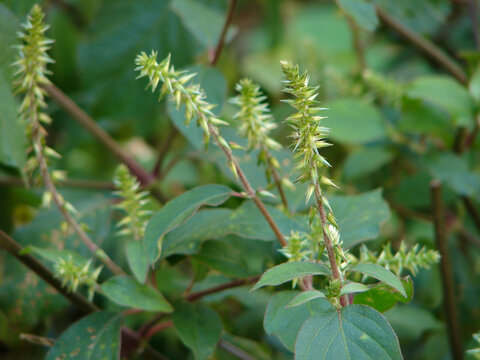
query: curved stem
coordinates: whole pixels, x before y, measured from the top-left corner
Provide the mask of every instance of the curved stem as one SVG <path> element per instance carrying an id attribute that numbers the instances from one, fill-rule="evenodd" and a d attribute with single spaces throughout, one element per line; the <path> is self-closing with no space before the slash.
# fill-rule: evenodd
<path id="1" fill-rule="evenodd" d="M 219 59 L 224 46 L 226 37 L 228 30 L 228 29 L 233 18 L 234 11 L 236 6 L 237 0 L 230 0 L 230 3 L 227 11 L 227 15 L 225 19 L 224 25 L 221 32 L 215 51 L 211 60 L 211 65 L 216 65 Z"/>

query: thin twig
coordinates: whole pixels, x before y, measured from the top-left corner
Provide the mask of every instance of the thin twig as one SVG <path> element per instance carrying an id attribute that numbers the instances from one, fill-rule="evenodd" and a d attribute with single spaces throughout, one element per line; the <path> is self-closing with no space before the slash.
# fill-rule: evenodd
<path id="1" fill-rule="evenodd" d="M 65 187 L 78 188 L 92 190 L 101 190 L 110 191 L 116 189 L 113 183 L 106 181 L 91 180 L 77 179 L 66 179 L 58 182 L 57 186 L 61 187 Z M 25 186 L 24 180 L 19 177 L 0 177 L 0 185 L 4 185 Z"/>
<path id="2" fill-rule="evenodd" d="M 463 69 L 453 60 L 449 57 L 439 48 L 431 42 L 408 28 L 384 11 L 380 7 L 376 6 L 376 10 L 377 14 L 382 21 L 397 32 L 403 37 L 412 43 L 430 58 L 442 66 L 463 84 L 467 84 L 467 77 Z"/>
<path id="3" fill-rule="evenodd" d="M 358 63 L 360 74 L 363 74 L 367 67 L 365 56 L 364 46 L 362 42 L 360 34 L 360 30 L 353 19 L 349 16 L 345 14 L 353 39 L 353 43 Z"/>
<path id="4" fill-rule="evenodd" d="M 470 198 L 466 196 L 462 196 L 462 200 L 474 224 L 478 231 L 480 232 L 480 215 L 474 203 Z"/>
<path id="5" fill-rule="evenodd" d="M 82 295 L 75 292 L 71 292 L 62 286 L 61 281 L 52 274 L 51 271 L 29 254 L 24 254 L 23 249 L 18 243 L 3 231 L 0 229 L 0 246 L 21 262 L 36 274 L 53 287 L 62 295 L 81 310 L 86 313 L 93 312 L 99 310 L 95 305 L 90 302 Z"/>
<path id="6" fill-rule="evenodd" d="M 211 60 L 211 65 L 216 65 L 219 59 L 223 49 L 225 42 L 226 37 L 228 30 L 229 27 L 233 18 L 234 11 L 236 6 L 237 0 L 230 0 L 230 1 L 225 20 L 219 39 L 214 53 Z"/>
<path id="7" fill-rule="evenodd" d="M 232 355 L 241 360 L 258 360 L 258 359 L 252 356 L 243 350 L 228 341 L 224 339 L 220 339 L 218 346 Z"/>
<path id="8" fill-rule="evenodd" d="M 178 132 L 177 128 L 173 126 L 172 129 L 165 140 L 162 144 L 162 145 L 159 149 L 158 156 L 157 160 L 152 171 L 152 175 L 156 177 L 161 177 L 162 170 L 162 166 L 166 156 L 173 143 L 173 142 L 178 134 Z"/>
<path id="9" fill-rule="evenodd" d="M 336 261 L 336 257 L 331 240 L 326 232 L 327 220 L 323 204 L 321 197 L 321 192 L 318 183 L 315 183 L 315 189 L 316 205 L 320 216 L 322 225 L 322 230 L 325 246 L 329 260 L 330 265 L 332 273 L 332 276 L 334 280 L 342 281 L 342 277 L 340 272 Z M 348 306 L 348 299 L 344 296 L 340 296 L 340 302 L 341 306 Z"/>
<path id="10" fill-rule="evenodd" d="M 225 154 L 228 160 L 235 168 L 238 176 L 246 192 L 256 205 L 264 217 L 267 221 L 274 233 L 277 239 L 282 246 L 286 246 L 287 243 L 282 233 L 263 203 L 258 196 L 255 191 L 250 184 L 248 180 L 240 167 L 237 160 L 234 156 L 230 148 L 225 147 L 219 140 L 219 134 L 216 128 L 209 124 L 209 129 L 212 136 L 218 145 L 222 150 Z"/>
<path id="11" fill-rule="evenodd" d="M 144 338 L 148 340 L 154 335 L 157 333 L 162 331 L 173 326 L 173 321 L 169 320 L 153 326 L 149 328 L 147 332 L 143 335 Z"/>
<path id="12" fill-rule="evenodd" d="M 267 160 L 267 167 L 268 165 L 271 172 L 274 180 L 274 182 L 276 187 L 278 191 L 283 205 L 287 211 L 288 212 L 290 212 L 287 199 L 284 190 L 281 177 L 276 168 L 272 162 L 273 157 L 268 149 L 268 148 L 265 147 L 263 151 L 265 152 Z"/>
<path id="13" fill-rule="evenodd" d="M 435 235 L 437 247 L 441 255 L 440 264 L 440 268 L 442 276 L 444 299 L 444 305 L 447 318 L 449 339 L 450 341 L 452 356 L 455 360 L 463 360 L 463 351 L 458 320 L 458 313 L 455 296 L 455 289 L 452 271 L 450 256 L 448 249 L 446 228 L 445 223 L 445 215 L 442 198 L 442 187 L 440 181 L 433 180 L 430 185 L 432 204 L 432 211 L 434 218 Z"/>
<path id="14" fill-rule="evenodd" d="M 196 301 L 203 297 L 229 289 L 245 285 L 250 284 L 257 281 L 261 277 L 257 276 L 254 276 L 243 279 L 239 279 L 220 285 L 204 290 L 192 293 L 186 297 L 186 301 L 192 302 Z"/>
<path id="15" fill-rule="evenodd" d="M 133 175 L 137 177 L 142 186 L 147 187 L 151 186 L 156 180 L 154 176 L 152 175 L 141 166 L 129 155 L 121 148 L 119 144 L 73 101 L 57 87 L 53 84 L 47 84 L 43 86 L 55 102 L 60 106 L 76 120 L 99 141 L 105 146 L 123 163 L 129 168 Z"/>

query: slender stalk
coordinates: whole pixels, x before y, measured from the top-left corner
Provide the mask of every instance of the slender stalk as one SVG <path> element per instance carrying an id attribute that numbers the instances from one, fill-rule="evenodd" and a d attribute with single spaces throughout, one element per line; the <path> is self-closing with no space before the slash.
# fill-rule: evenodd
<path id="1" fill-rule="evenodd" d="M 434 218 L 435 235 L 437 247 L 441 256 L 440 267 L 442 278 L 444 297 L 444 305 L 447 318 L 449 338 L 453 360 L 463 360 L 463 351 L 458 320 L 458 311 L 456 305 L 454 280 L 453 280 L 450 256 L 448 249 L 445 222 L 445 216 L 442 198 L 442 190 L 441 183 L 434 179 L 430 184 L 432 204 L 432 210 Z"/>
<path id="2" fill-rule="evenodd" d="M 267 159 L 267 163 L 269 167 L 273 177 L 275 185 L 279 193 L 282 203 L 286 210 L 290 213 L 290 212 L 287 199 L 285 194 L 280 175 L 275 167 L 272 162 L 272 156 L 268 149 L 265 148 L 264 151 L 266 155 Z"/>
<path id="3" fill-rule="evenodd" d="M 376 5 L 376 10 L 377 14 L 382 21 L 397 32 L 403 37 L 409 41 L 422 51 L 423 53 L 442 66 L 463 84 L 467 84 L 467 77 L 463 69 L 453 60 L 448 56 L 439 48 L 431 42 L 413 31 L 402 24 L 379 7 Z"/>
<path id="4" fill-rule="evenodd" d="M 474 203 L 470 198 L 466 196 L 462 196 L 462 200 L 475 226 L 480 233 L 480 215 Z"/>
<path id="5" fill-rule="evenodd" d="M 336 258 L 331 240 L 325 230 L 328 223 L 327 220 L 323 204 L 321 197 L 321 192 L 318 183 L 316 183 L 315 188 L 316 206 L 320 216 L 322 225 L 322 230 L 325 246 L 327 253 L 332 273 L 332 276 L 334 280 L 342 281 L 342 277 L 337 264 Z M 348 300 L 346 296 L 340 297 L 340 302 L 341 306 L 348 306 Z"/>
<path id="6" fill-rule="evenodd" d="M 258 359 L 254 357 L 238 347 L 228 341 L 224 339 L 220 339 L 218 346 L 232 355 L 241 360 L 256 360 Z"/>
<path id="7" fill-rule="evenodd" d="M 154 335 L 157 333 L 162 331 L 173 326 L 173 321 L 169 320 L 153 326 L 150 328 L 148 330 L 144 336 L 144 338 L 148 340 Z"/>
<path id="8" fill-rule="evenodd" d="M 224 146 L 219 139 L 219 134 L 216 128 L 210 124 L 208 124 L 210 132 L 213 138 L 222 150 L 226 156 L 229 162 L 235 167 L 237 175 L 241 182 L 246 192 L 256 205 L 266 220 L 273 231 L 277 239 L 282 246 L 286 246 L 287 243 L 282 233 L 263 203 L 258 196 L 246 177 L 239 165 L 237 160 L 234 156 L 230 148 Z"/>
<path id="9" fill-rule="evenodd" d="M 349 16 L 345 14 L 353 39 L 353 43 L 358 63 L 359 69 L 361 75 L 367 68 L 365 56 L 364 46 L 362 42 L 360 34 L 360 30 L 353 19 Z"/>
<path id="10" fill-rule="evenodd" d="M 162 167 L 164 161 L 169 149 L 170 149 L 175 139 L 178 134 L 178 131 L 176 127 L 172 127 L 172 128 L 166 139 L 163 143 L 159 150 L 158 157 L 156 162 L 152 171 L 153 176 L 160 178 L 161 177 Z"/>
<path id="11" fill-rule="evenodd" d="M 80 188 L 84 189 L 93 190 L 103 190 L 107 191 L 114 190 L 115 186 L 111 182 L 105 181 L 90 180 L 78 179 L 66 179 L 60 181 L 56 186 L 63 187 Z M 0 177 L 0 185 L 4 185 L 25 186 L 24 180 L 19 177 Z"/>
<path id="12" fill-rule="evenodd" d="M 52 197 L 52 199 L 58 208 L 61 214 L 68 224 L 72 228 L 89 250 L 115 274 L 118 275 L 123 275 L 125 274 L 122 269 L 115 264 L 112 259 L 91 240 L 82 228 L 64 206 L 64 201 L 58 192 L 51 178 L 46 161 L 42 153 L 41 139 L 37 134 L 39 133 L 37 128 L 34 132 L 33 146 L 35 151 L 41 174 L 46 186 Z"/>
<path id="13" fill-rule="evenodd" d="M 214 53 L 211 60 L 211 64 L 212 66 L 216 65 L 219 59 L 225 44 L 225 41 L 228 30 L 233 18 L 234 12 L 236 6 L 237 0 L 230 0 L 230 1 L 225 20 L 219 39 Z"/>
<path id="14" fill-rule="evenodd" d="M 126 165 L 129 169 L 138 179 L 143 187 L 147 187 L 151 185 L 156 181 L 155 177 L 138 164 L 135 160 L 122 149 L 119 144 L 73 101 L 57 87 L 53 84 L 46 84 L 42 86 L 57 103 L 60 106 L 76 120 L 122 162 Z"/>
<path id="15" fill-rule="evenodd" d="M 192 293 L 185 298 L 189 302 L 194 302 L 206 296 L 223 291 L 229 289 L 253 283 L 257 281 L 261 276 L 253 276 L 248 278 L 243 279 L 239 279 L 223 284 L 204 290 Z"/>
<path id="16" fill-rule="evenodd" d="M 89 313 L 100 310 L 95 305 L 90 302 L 82 295 L 75 292 L 70 292 L 64 287 L 62 285 L 61 281 L 52 274 L 51 271 L 29 254 L 23 254 L 23 248 L 18 243 L 3 231 L 0 229 L 0 246 L 49 284 L 72 303 L 85 313 Z"/>
<path id="17" fill-rule="evenodd" d="M 478 4 L 476 0 L 467 0 L 468 14 L 469 14 L 472 25 L 472 32 L 475 44 L 476 49 L 480 49 L 480 35 L 479 31 L 478 10 Z"/>

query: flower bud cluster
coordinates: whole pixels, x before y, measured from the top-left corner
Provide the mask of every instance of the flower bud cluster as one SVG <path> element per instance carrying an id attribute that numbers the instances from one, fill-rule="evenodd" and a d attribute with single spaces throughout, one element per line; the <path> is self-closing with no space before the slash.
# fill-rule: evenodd
<path id="1" fill-rule="evenodd" d="M 54 266 L 55 274 L 62 281 L 62 285 L 67 287 L 68 291 L 75 292 L 79 286 L 86 286 L 88 290 L 88 296 L 89 300 L 92 300 L 97 284 L 97 280 L 103 266 L 98 267 L 92 271 L 91 267 L 91 260 L 85 261 L 82 265 L 75 261 L 71 255 L 66 258 L 58 257 Z"/>
<path id="2" fill-rule="evenodd" d="M 134 176 L 131 175 L 128 169 L 125 165 L 120 165 L 115 172 L 114 183 L 118 190 L 115 193 L 123 199 L 115 206 L 118 208 L 123 210 L 127 215 L 116 225 L 121 229 L 118 233 L 120 235 L 132 236 L 134 240 L 142 240 L 144 236 L 146 225 L 151 216 L 152 212 L 146 209 L 149 203 L 149 193 L 146 191 L 141 191 L 139 183 Z"/>

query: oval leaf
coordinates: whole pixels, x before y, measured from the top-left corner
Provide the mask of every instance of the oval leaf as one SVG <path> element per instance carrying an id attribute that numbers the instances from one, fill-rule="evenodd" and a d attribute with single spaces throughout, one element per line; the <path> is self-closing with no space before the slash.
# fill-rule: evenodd
<path id="1" fill-rule="evenodd" d="M 274 334 L 284 345 L 288 349 L 293 352 L 295 345 L 295 341 L 302 325 L 305 321 L 313 315 L 326 312 L 332 309 L 331 304 L 325 299 L 318 298 L 295 307 L 285 307 L 291 302 L 294 297 L 300 295 L 299 291 L 281 291 L 274 294 L 269 301 L 264 318 L 264 328 L 268 335 Z"/>
<path id="2" fill-rule="evenodd" d="M 103 283 L 101 287 L 104 295 L 114 302 L 120 305 L 129 307 L 142 309 L 150 311 L 167 312 L 172 312 L 173 308 L 158 290 L 146 285 L 138 283 L 136 280 L 127 276 L 116 276 L 118 277 L 113 277 Z"/>
<path id="3" fill-rule="evenodd" d="M 116 359 L 120 359 L 120 332 L 122 324 L 122 318 L 118 313 L 109 311 L 97 312 L 83 318 L 71 326 L 61 335 L 47 354 L 46 360 L 56 360 L 61 359 L 66 360 L 73 359 L 77 360 Z"/>
<path id="4" fill-rule="evenodd" d="M 231 189 L 222 185 L 204 185 L 186 192 L 170 201 L 160 210 L 154 215 L 148 224 L 145 233 L 144 242 L 147 253 L 152 264 L 160 257 L 161 242 L 164 235 L 183 223 L 199 209 L 202 205 L 217 206 L 227 200 L 231 193 Z"/>
<path id="5" fill-rule="evenodd" d="M 400 279 L 394 274 L 388 270 L 379 265 L 375 264 L 358 264 L 360 265 L 353 266 L 350 270 L 355 272 L 359 272 L 365 275 L 372 277 L 389 285 L 400 293 L 407 299 L 407 294 Z"/>
<path id="6" fill-rule="evenodd" d="M 291 280 L 308 275 L 331 275 L 330 270 L 324 265 L 316 263 L 306 262 L 288 262 L 276 266 L 266 271 L 252 289 L 251 291 L 254 291 L 261 287 L 268 285 L 276 286 Z"/>
<path id="7" fill-rule="evenodd" d="M 176 306 L 173 316 L 173 322 L 183 343 L 193 351 L 196 360 L 203 360 L 209 358 L 214 351 L 221 334 L 223 328 L 221 320 L 218 314 L 208 306 L 199 303 L 195 304 L 184 303 Z"/>
<path id="8" fill-rule="evenodd" d="M 149 268 L 149 261 L 146 250 L 145 251 L 143 242 L 139 241 L 131 241 L 127 243 L 126 249 L 126 253 L 127 261 L 132 272 L 136 279 L 141 283 L 145 283 L 147 276 Z"/>
<path id="9" fill-rule="evenodd" d="M 325 294 L 320 291 L 316 290 L 309 290 L 300 293 L 291 300 L 286 307 L 288 308 L 297 306 L 305 303 L 314 299 L 321 298 L 326 298 Z"/>
<path id="10" fill-rule="evenodd" d="M 346 284 L 341 288 L 340 295 L 344 295 L 352 293 L 359 293 L 364 292 L 369 290 L 369 287 L 361 283 L 352 282 L 347 284 Z"/>
<path id="11" fill-rule="evenodd" d="M 350 305 L 339 310 L 332 310 L 325 313 L 314 315 L 304 323 L 299 333 L 295 346 L 295 360 L 316 360 L 320 359 L 331 360 L 345 359 L 398 360 L 402 359 L 399 343 L 394 331 L 383 316 L 370 307 L 362 305 Z"/>

